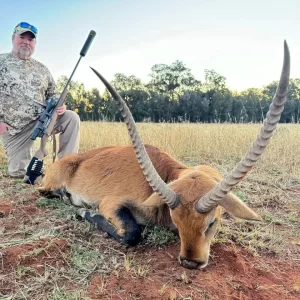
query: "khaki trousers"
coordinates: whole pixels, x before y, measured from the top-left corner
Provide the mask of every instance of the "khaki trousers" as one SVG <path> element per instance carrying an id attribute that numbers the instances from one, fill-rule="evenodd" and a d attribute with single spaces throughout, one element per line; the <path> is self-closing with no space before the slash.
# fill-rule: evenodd
<path id="1" fill-rule="evenodd" d="M 8 133 L 1 135 L 8 162 L 8 175 L 15 177 L 21 177 L 25 175 L 27 166 L 31 159 L 31 155 L 30 150 L 34 142 L 34 141 L 30 139 L 34 126 L 36 122 L 33 122 L 26 127 L 19 133 L 15 135 L 11 135 Z M 80 133 L 79 134 L 80 124 L 80 120 L 78 115 L 74 111 L 67 110 L 64 114 L 58 117 L 54 127 L 54 134 L 60 133 L 59 140 L 58 159 L 72 153 L 78 153 Z"/>

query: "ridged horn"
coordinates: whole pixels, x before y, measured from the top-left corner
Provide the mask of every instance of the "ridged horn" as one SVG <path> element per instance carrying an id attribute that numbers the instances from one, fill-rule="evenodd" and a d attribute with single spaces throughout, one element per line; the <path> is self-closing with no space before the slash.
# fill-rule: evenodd
<path id="1" fill-rule="evenodd" d="M 98 72 L 95 69 L 91 68 L 98 77 L 103 83 L 111 94 L 115 100 L 120 111 L 124 119 L 135 151 L 136 156 L 145 177 L 151 187 L 152 187 L 153 191 L 157 193 L 171 209 L 175 208 L 180 204 L 179 197 L 161 178 L 154 167 L 148 155 L 144 145 L 138 132 L 136 126 L 135 122 L 131 113 L 128 107 L 125 102 L 110 83 Z"/>
<path id="2" fill-rule="evenodd" d="M 196 210 L 199 212 L 207 212 L 218 205 L 218 201 L 222 200 L 231 189 L 238 184 L 258 160 L 265 149 L 278 123 L 286 101 L 286 96 L 288 91 L 290 70 L 290 55 L 287 43 L 284 40 L 284 60 L 280 80 L 274 97 L 268 111 L 267 115 L 260 132 L 257 137 L 255 142 L 252 145 L 242 160 L 238 164 L 223 180 L 218 183 L 216 187 L 198 200 L 196 204 Z"/>

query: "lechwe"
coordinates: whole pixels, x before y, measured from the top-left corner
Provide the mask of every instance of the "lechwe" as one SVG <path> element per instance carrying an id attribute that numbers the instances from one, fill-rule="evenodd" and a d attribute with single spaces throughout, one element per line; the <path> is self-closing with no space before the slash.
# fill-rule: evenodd
<path id="1" fill-rule="evenodd" d="M 208 262 L 210 247 L 211 242 L 220 222 L 223 208 L 235 217 L 251 220 L 260 220 L 260 217 L 230 191 L 243 178 L 256 162 L 265 149 L 275 129 L 283 110 L 289 83 L 290 61 L 288 46 L 285 41 L 284 46 L 284 60 L 282 72 L 279 84 L 263 126 L 255 141 L 244 157 L 232 171 L 223 179 L 216 169 L 208 166 L 187 167 L 171 157 L 165 152 L 155 147 L 148 145 L 144 146 L 137 131 L 133 118 L 123 99 L 115 90 L 96 70 L 92 69 L 103 82 L 116 101 L 128 128 L 133 146 L 106 147 L 89 151 L 85 153 L 70 155 L 56 162 L 49 167 L 44 178 L 44 184 L 40 191 L 45 192 L 58 190 L 65 191 L 74 205 L 97 205 L 100 212 L 94 214 L 84 208 L 79 209 L 79 213 L 83 218 L 96 223 L 98 227 L 125 244 L 134 245 L 140 241 L 142 225 L 151 224 L 158 224 L 178 228 L 181 244 L 179 260 L 184 267 L 191 268 L 204 268 Z"/>

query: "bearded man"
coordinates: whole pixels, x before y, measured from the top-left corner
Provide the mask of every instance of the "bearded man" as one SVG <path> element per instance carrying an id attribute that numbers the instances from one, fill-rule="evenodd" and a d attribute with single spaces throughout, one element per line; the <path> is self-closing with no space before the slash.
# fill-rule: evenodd
<path id="1" fill-rule="evenodd" d="M 46 66 L 32 58 L 36 46 L 38 31 L 36 27 L 26 22 L 21 22 L 14 28 L 12 38 L 12 51 L 9 53 L 0 54 L 0 135 L 5 149 L 8 165 L 8 175 L 12 177 L 23 178 L 26 172 L 27 165 L 31 159 L 31 155 L 30 150 L 34 141 L 30 139 L 35 124 L 42 113 L 46 104 L 47 99 L 53 97 L 55 92 L 55 82 L 51 74 Z M 59 142 L 58 158 L 64 157 L 65 155 L 78 152 L 79 144 L 79 133 L 80 123 L 79 116 L 74 112 L 66 109 L 65 105 L 57 108 L 57 113 L 58 117 L 54 129 L 54 133 L 60 133 Z"/>

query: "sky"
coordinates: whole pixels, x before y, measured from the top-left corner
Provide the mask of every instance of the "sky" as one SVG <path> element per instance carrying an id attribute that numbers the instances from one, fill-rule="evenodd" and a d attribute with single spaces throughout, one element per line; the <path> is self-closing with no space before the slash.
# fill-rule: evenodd
<path id="1" fill-rule="evenodd" d="M 33 57 L 46 65 L 56 79 L 62 75 L 70 76 L 80 56 L 80 51 L 90 31 L 94 30 L 97 34 L 86 56 L 82 58 L 72 80 L 84 83 L 86 89 L 97 88 L 104 91 L 103 85 L 89 67 L 95 68 L 108 80 L 112 80 L 116 73 L 138 76 L 145 84 L 150 80 L 151 67 L 155 64 L 170 64 L 176 60 L 182 61 L 192 72 L 196 79 L 204 81 L 204 69 L 213 69 L 227 79 L 227 84 L 230 89 L 240 91 L 253 87 L 260 88 L 280 78 L 283 56 L 283 41 L 286 40 L 289 46 L 291 55 L 291 78 L 300 78 L 300 0 L 253 0 L 249 1 L 237 0 L 155 0 L 148 1 L 134 0 L 53 0 L 49 1 L 31 0 L 24 1 L 16 0 L 11 1 L 0 0 L 0 28 L 2 29 L 0 41 L 0 53 L 10 52 L 12 47 L 11 42 L 13 28 L 22 21 L 35 25 L 39 31 L 36 48 Z"/>

